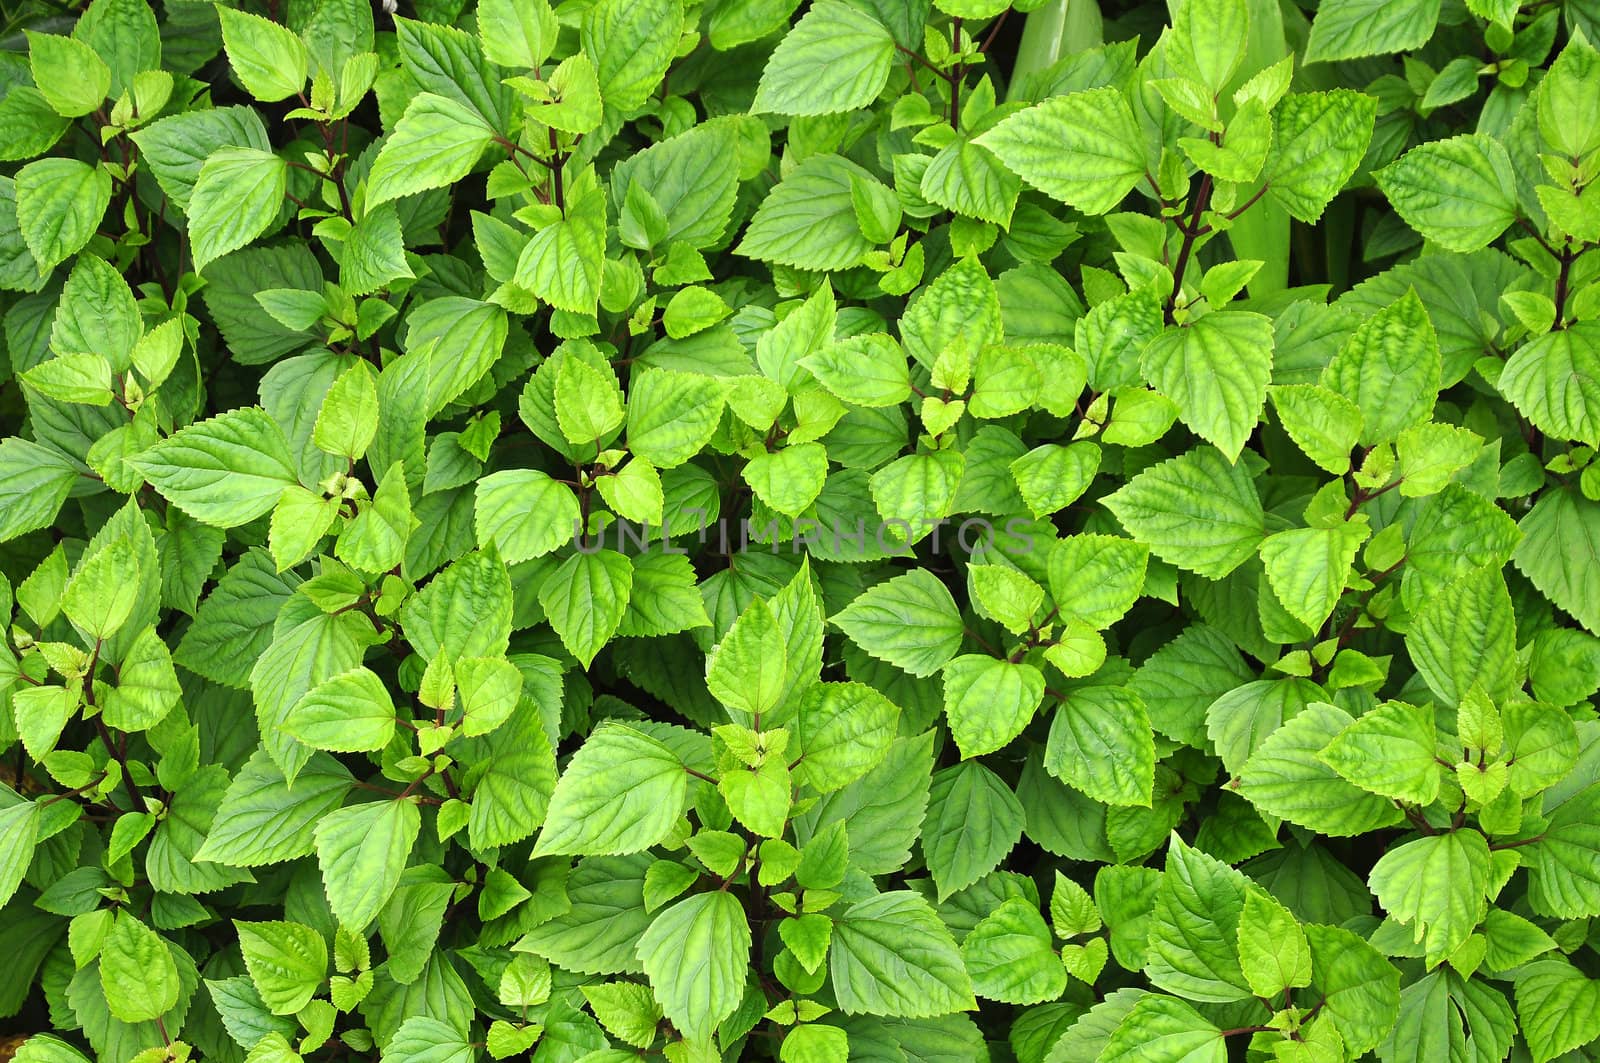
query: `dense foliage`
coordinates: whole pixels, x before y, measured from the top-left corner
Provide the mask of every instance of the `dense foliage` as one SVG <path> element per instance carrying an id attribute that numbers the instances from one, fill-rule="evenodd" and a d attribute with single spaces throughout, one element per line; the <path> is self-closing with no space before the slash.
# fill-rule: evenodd
<path id="1" fill-rule="evenodd" d="M 1256 0 L 1097 5 L 1070 0 L 612 0 L 417 0 L 392 17 L 360 0 L 268 0 L 264 8 L 101 0 L 64 15 L 39 2 L 17 10 L 1 72 L 0 647 L 0 1005 L 28 1063 L 291 1060 L 884 1063 L 1486 1063 L 1600 1059 L 1600 717 L 1600 51 L 1594 0 L 1323 0 L 1318 11 Z"/>

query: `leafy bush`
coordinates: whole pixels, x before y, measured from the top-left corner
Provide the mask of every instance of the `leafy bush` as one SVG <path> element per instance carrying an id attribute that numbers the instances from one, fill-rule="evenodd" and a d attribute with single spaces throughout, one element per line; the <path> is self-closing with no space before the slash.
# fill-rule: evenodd
<path id="1" fill-rule="evenodd" d="M 660 0 L 422 0 L 392 20 L 359 0 L 271 0 L 262 12 L 180 1 L 96 0 L 74 21 L 45 12 L 0 60 L 0 287 L 5 288 L 0 441 L 0 938 L 0 1010 L 25 1035 L 17 1060 L 464 1060 L 1102 1063 L 1584 1061 L 1600 1035 L 1600 718 L 1600 148 L 1600 9 L 1590 0 L 1325 0 L 1314 14 L 1260 0 L 1111 5 L 960 0 Z"/>

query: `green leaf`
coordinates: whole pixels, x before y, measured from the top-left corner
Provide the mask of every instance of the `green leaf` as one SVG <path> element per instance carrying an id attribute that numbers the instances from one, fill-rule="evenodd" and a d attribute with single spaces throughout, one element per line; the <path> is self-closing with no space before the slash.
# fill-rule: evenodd
<path id="1" fill-rule="evenodd" d="M 676 823 L 684 807 L 688 777 L 681 759 L 666 746 L 642 732 L 618 723 L 597 728 L 574 756 L 559 779 L 535 851 L 536 855 L 587 854 L 623 854 L 641 851 L 661 841 Z"/>
<path id="2" fill-rule="evenodd" d="M 338 752 L 375 751 L 387 745 L 395 730 L 395 708 L 381 678 L 367 668 L 357 668 L 334 675 L 312 687 L 290 708 L 283 721 L 283 728 L 297 739 L 314 748 Z"/>
<path id="3" fill-rule="evenodd" d="M 522 251 L 515 270 L 513 281 L 556 309 L 587 314 L 594 314 L 600 290 L 606 220 L 605 195 L 598 187 L 567 203 L 564 217 L 534 234 Z"/>
<path id="4" fill-rule="evenodd" d="M 859 230 L 852 198 L 852 180 L 874 182 L 875 178 L 859 166 L 835 154 L 810 156 L 788 173 L 760 204 L 736 251 L 752 259 L 814 271 L 844 270 L 859 264 L 873 245 Z"/>
<path id="5" fill-rule="evenodd" d="M 84 116 L 99 108 L 110 90 L 111 70 L 90 46 L 72 38 L 24 30 L 33 82 L 58 115 L 71 118 Z"/>
<path id="6" fill-rule="evenodd" d="M 35 853 L 41 809 L 36 802 L 14 799 L 0 810 L 0 904 L 8 903 L 19 887 Z"/>
<path id="7" fill-rule="evenodd" d="M 1210 447 L 1199 447 L 1141 472 L 1121 488 L 1103 500 L 1122 525 L 1157 556 L 1181 568 L 1212 579 L 1221 579 L 1251 557 L 1265 536 L 1265 517 L 1255 487 L 1243 466 L 1228 463 L 1220 452 Z"/>
<path id="8" fill-rule="evenodd" d="M 950 661 L 943 669 L 945 712 L 952 735 L 964 759 L 1000 750 L 1020 733 L 1032 719 L 1044 696 L 1045 678 L 1034 665 L 997 659 L 983 654 L 967 654 Z"/>
<path id="9" fill-rule="evenodd" d="M 1111 1035 L 1098 1058 L 1099 1063 L 1225 1063 L 1228 1055 L 1222 1031 L 1187 1004 L 1173 997 L 1150 994 L 1138 999 Z"/>
<path id="10" fill-rule="evenodd" d="M 470 172 L 494 137 L 494 130 L 475 109 L 445 97 L 425 92 L 415 95 L 383 145 L 369 175 L 367 201 L 371 206 L 430 189 L 446 187 L 461 180 Z"/>
<path id="11" fill-rule="evenodd" d="M 1071 691 L 1055 711 L 1046 745 L 1044 765 L 1048 772 L 1090 797 L 1111 805 L 1151 806 L 1155 758 L 1153 734 L 1143 699 L 1129 687 L 1091 686 Z"/>
<path id="12" fill-rule="evenodd" d="M 723 410 L 722 389 L 711 377 L 674 370 L 650 368 L 634 377 L 627 405 L 627 440 L 630 451 L 662 470 L 678 467 L 699 452 L 715 431 Z"/>
<path id="13" fill-rule="evenodd" d="M 895 40 L 879 21 L 842 0 L 818 0 L 775 49 L 763 72 L 751 111 L 790 115 L 825 115 L 853 110 L 870 104 L 886 85 L 895 51 Z"/>
<path id="14" fill-rule="evenodd" d="M 105 169 L 87 165 L 74 159 L 48 158 L 29 163 L 15 174 L 16 212 L 21 233 L 42 274 L 81 250 L 98 228 L 111 199 L 113 179 Z"/>
<path id="15" fill-rule="evenodd" d="M 490 61 L 505 67 L 538 68 L 550 54 L 555 45 L 559 27 L 557 19 L 546 0 L 484 0 L 477 8 L 478 31 L 485 55 Z"/>
<path id="16" fill-rule="evenodd" d="M 1251 884 L 1244 875 L 1172 836 L 1151 916 L 1147 976 L 1156 986 L 1195 1000 L 1219 1003 L 1250 998 L 1252 991 L 1241 969 L 1238 948 L 1239 925 Z"/>
<path id="17" fill-rule="evenodd" d="M 1545 492 L 1519 526 L 1524 536 L 1512 555 L 1515 565 L 1548 599 L 1569 612 L 1592 632 L 1600 632 L 1600 569 L 1589 561 L 1600 554 L 1600 503 L 1593 502 L 1572 489 L 1555 489 Z"/>
<path id="18" fill-rule="evenodd" d="M 941 903 L 979 880 L 996 868 L 1022 837 L 1024 810 L 1011 789 L 994 773 L 976 761 L 968 761 L 935 773 L 930 793 L 928 817 L 923 826 L 922 848 Z"/>
<path id="19" fill-rule="evenodd" d="M 875 408 L 897 405 L 911 397 L 911 385 L 905 352 L 892 338 L 882 333 L 869 333 L 842 339 L 802 358 L 799 364 L 813 374 L 823 387 L 840 399 L 854 405 Z"/>
<path id="20" fill-rule="evenodd" d="M 244 922 L 235 920 L 234 924 L 247 970 L 262 1001 L 274 1015 L 293 1015 L 303 1009 L 327 978 L 329 957 L 326 942 L 320 933 L 308 926 L 291 922 Z"/>
<path id="21" fill-rule="evenodd" d="M 1306 62 L 1325 62 L 1415 49 L 1426 43 L 1432 35 L 1440 8 L 1439 0 L 1330 0 L 1326 7 L 1319 9 L 1306 48 Z"/>
<path id="22" fill-rule="evenodd" d="M 660 912 L 640 939 L 636 950 L 665 1016 L 690 1040 L 705 1040 L 736 1010 L 744 994 L 752 935 L 742 906 L 735 895 L 721 890 L 693 895 Z"/>
<path id="23" fill-rule="evenodd" d="M 1261 544 L 1260 551 L 1268 583 L 1277 599 L 1290 614 L 1310 628 L 1317 629 L 1326 621 L 1341 598 L 1358 551 L 1367 537 L 1367 529 L 1362 523 L 1344 522 L 1330 528 L 1291 529 L 1268 536 Z"/>
<path id="24" fill-rule="evenodd" d="M 168 1013 L 178 1002 L 181 988 L 177 966 L 166 940 L 128 912 L 120 912 L 102 944 L 99 956 L 99 973 L 106 1007 L 115 1018 L 127 1023 L 138 1023 L 156 1019 Z"/>
<path id="25" fill-rule="evenodd" d="M 1338 1026 L 1349 1051 L 1356 1053 L 1366 1052 L 1378 1044 L 1394 1025 L 1400 1001 L 1399 972 L 1394 965 L 1361 937 L 1346 929 L 1312 924 L 1303 928 L 1311 951 L 1313 988 L 1326 1000 L 1325 1009 Z"/>
<path id="26" fill-rule="evenodd" d="M 472 1063 L 477 1057 L 476 1049 L 457 1025 L 428 1016 L 416 1015 L 405 1020 L 395 1031 L 382 1053 L 379 1063 Z"/>
<path id="27" fill-rule="evenodd" d="M 948 589 L 924 569 L 914 569 L 869 589 L 830 619 L 858 646 L 872 656 L 920 677 L 932 676 L 947 664 L 960 649 L 963 631 L 960 614 Z"/>
<path id="28" fill-rule="evenodd" d="M 384 800 L 345 807 L 324 817 L 315 828 L 316 853 L 329 906 L 341 925 L 362 931 L 376 918 L 398 885 L 420 830 L 421 820 L 417 805 L 412 800 Z"/>
<path id="29" fill-rule="evenodd" d="M 1480 684 L 1493 700 L 1501 700 L 1511 691 L 1515 644 L 1515 621 L 1512 602 L 1500 571 L 1483 568 L 1444 587 L 1419 610 L 1406 635 L 1406 646 L 1418 670 L 1430 689 L 1447 704 L 1458 704 L 1472 686 Z"/>
<path id="30" fill-rule="evenodd" d="M 350 773 L 329 755 L 316 753 L 297 773 L 292 787 L 265 750 L 257 750 L 239 771 L 223 796 L 211 829 L 194 859 L 241 867 L 251 867 L 276 863 L 311 854 L 314 850 L 314 832 L 319 821 L 339 808 L 354 783 Z"/>
<path id="31" fill-rule="evenodd" d="M 847 1014 L 867 1014 L 907 1018 L 935 1016 L 976 1008 L 972 987 L 956 944 L 927 901 L 917 893 L 893 890 L 851 905 L 836 921 L 830 957 L 832 984 L 841 1010 Z"/>
<path id="32" fill-rule="evenodd" d="M 1275 112 L 1274 149 L 1267 162 L 1266 179 L 1270 197 L 1295 218 L 1310 223 L 1316 223 L 1331 200 L 1348 183 L 1372 139 L 1377 103 L 1369 96 L 1340 88 L 1326 92 L 1289 94 Z"/>
<path id="33" fill-rule="evenodd" d="M 1485 915 L 1491 868 L 1491 857 L 1485 837 L 1476 831 L 1461 830 L 1417 838 L 1389 850 L 1372 868 L 1368 884 L 1392 919 L 1411 929 L 1414 941 L 1423 945 L 1430 964 L 1451 955 L 1465 941 Z"/>
<path id="34" fill-rule="evenodd" d="M 1203 316 L 1184 328 L 1167 330 L 1146 347 L 1140 363 L 1145 380 L 1176 403 L 1181 420 L 1203 438 L 1215 444 L 1233 463 L 1261 417 L 1272 367 L 1273 338 L 1271 320 L 1263 315 L 1240 311 L 1220 311 Z"/>
<path id="35" fill-rule="evenodd" d="M 1402 817 L 1392 802 L 1349 784 L 1317 756 L 1353 720 L 1346 712 L 1332 705 L 1319 703 L 1310 705 L 1268 735 L 1239 771 L 1239 792 L 1260 811 L 1298 824 L 1311 830 L 1337 837 L 1354 836 L 1396 822 Z"/>
<path id="36" fill-rule="evenodd" d="M 1087 490 L 1099 469 L 1101 458 L 1101 449 L 1091 441 L 1078 441 L 1066 446 L 1045 444 L 1035 448 L 1011 463 L 1010 470 L 1022 498 L 1035 517 L 1045 517 L 1072 504 Z"/>
<path id="37" fill-rule="evenodd" d="M 229 8 L 218 8 L 223 41 L 233 72 L 255 99 L 265 102 L 273 102 L 298 94 L 304 89 L 309 67 L 309 57 L 305 44 L 290 30 L 264 17 Z"/>
<path id="38" fill-rule="evenodd" d="M 881 693 L 862 683 L 815 683 L 806 689 L 793 724 L 798 749 L 797 778 L 822 793 L 845 787 L 876 767 L 885 758 L 895 738 L 900 709 Z"/>
<path id="39" fill-rule="evenodd" d="M 1399 702 L 1388 702 L 1364 714 L 1338 734 L 1319 756 L 1349 782 L 1370 792 L 1425 807 L 1439 795 L 1440 779 L 1435 751 L 1437 741 L 1432 706 L 1415 707 Z"/>
<path id="40" fill-rule="evenodd" d="M 1445 249 L 1462 253 L 1477 250 L 1497 238 L 1518 215 L 1514 173 L 1507 151 L 1499 141 L 1482 134 L 1470 134 L 1420 145 L 1374 175 L 1379 186 L 1402 219 L 1432 242 Z"/>
<path id="41" fill-rule="evenodd" d="M 1066 971 L 1053 949 L 1049 929 L 1035 905 L 1024 900 L 1014 898 L 1004 902 L 969 931 L 961 945 L 962 959 L 971 977 L 974 991 L 985 998 L 1021 1005 L 1040 1003 L 1058 998 L 1066 987 Z"/>
<path id="42" fill-rule="evenodd" d="M 565 646 L 586 668 L 619 627 L 626 609 L 632 582 L 632 566 L 627 557 L 611 550 L 602 549 L 591 553 L 578 553 L 568 558 L 547 577 L 539 592 L 540 605 Z"/>
<path id="43" fill-rule="evenodd" d="M 156 490 L 194 519 L 216 527 L 228 528 L 243 524 L 271 510 L 285 487 L 296 484 L 296 470 L 281 428 L 260 407 L 244 407 L 186 427 L 129 461 Z"/>
<path id="44" fill-rule="evenodd" d="M 1287 988 L 1307 985 L 1311 982 L 1312 968 L 1310 949 L 1304 933 L 1292 915 L 1279 904 L 1259 892 L 1252 891 L 1246 895 L 1239 922 L 1239 948 L 1241 967 L 1253 993 L 1263 998 L 1275 998 Z"/>
<path id="45" fill-rule="evenodd" d="M 1579 322 L 1566 329 L 1547 333 L 1517 350 L 1506 362 L 1496 381 L 1502 394 L 1535 426 L 1556 438 L 1574 440 L 1592 446 L 1600 446 L 1600 326 L 1593 322 Z"/>
<path id="46" fill-rule="evenodd" d="M 1547 1063 L 1600 1038 L 1600 984 L 1565 961 L 1549 960 L 1530 965 L 1519 972 L 1515 985 L 1517 1017 L 1535 1063 Z"/>
<path id="47" fill-rule="evenodd" d="M 1108 87 L 1056 96 L 1006 118 L 973 142 L 995 154 L 1006 166 L 1035 188 L 1090 215 L 1103 214 L 1115 208 L 1146 172 L 1145 148 L 1131 108 L 1121 91 Z"/>
<path id="48" fill-rule="evenodd" d="M 268 231 L 279 218 L 287 188 L 288 163 L 269 152 L 254 148 L 225 147 L 213 152 L 201 167 L 189 204 L 189 229 L 197 271 L 225 254 L 245 246 Z"/>
<path id="49" fill-rule="evenodd" d="M 78 476 L 78 469 L 62 454 L 19 437 L 8 437 L 0 441 L 0 542 L 9 541 L 27 532 L 48 526 L 55 518 Z"/>
<path id="50" fill-rule="evenodd" d="M 511 564 L 543 556 L 571 541 L 582 520 L 579 503 L 571 488 L 538 471 L 529 469 L 506 469 L 478 479 L 475 491 L 475 525 L 478 543 L 485 547 L 493 546 L 502 559 Z"/>
<path id="51" fill-rule="evenodd" d="M 640 109 L 660 84 L 678 48 L 683 24 L 683 12 L 679 0 L 602 0 L 590 7 L 582 23 L 581 45 L 595 65 L 602 97 L 610 107 L 626 113 Z"/>
<path id="52" fill-rule="evenodd" d="M 812 504 L 823 489 L 828 469 L 828 458 L 825 448 L 820 443 L 807 442 L 794 444 L 756 456 L 749 461 L 742 472 L 756 497 L 777 512 L 792 517 L 798 516 Z"/>

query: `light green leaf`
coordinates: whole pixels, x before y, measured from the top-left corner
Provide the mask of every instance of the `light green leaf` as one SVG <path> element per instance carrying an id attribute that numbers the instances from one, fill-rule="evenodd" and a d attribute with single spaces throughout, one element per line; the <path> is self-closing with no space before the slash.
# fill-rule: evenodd
<path id="1" fill-rule="evenodd" d="M 1151 806 L 1155 757 L 1153 733 L 1144 701 L 1131 687 L 1090 686 L 1070 691 L 1055 712 L 1046 745 L 1044 766 L 1050 773 L 1090 797 L 1111 805 Z"/>
<path id="2" fill-rule="evenodd" d="M 292 922 L 246 922 L 235 920 L 234 925 L 247 970 L 262 1001 L 274 1015 L 293 1015 L 304 1008 L 327 978 L 329 959 L 327 945 L 322 935 L 311 927 Z"/>
<path id="3" fill-rule="evenodd" d="M 430 189 L 447 187 L 465 178 L 494 137 L 494 131 L 475 109 L 445 97 L 423 91 L 414 97 L 386 139 L 368 176 L 367 203 L 371 206 Z"/>
<path id="4" fill-rule="evenodd" d="M 485 547 L 492 545 L 504 561 L 513 564 L 547 554 L 571 541 L 581 522 L 580 506 L 571 488 L 538 471 L 529 469 L 506 469 L 478 479 L 475 489 L 475 525 L 478 543 Z"/>
<path id="5" fill-rule="evenodd" d="M 909 891 L 889 891 L 851 905 L 836 921 L 830 956 L 831 981 L 842 1012 L 908 1018 L 936 1016 L 976 1008 L 971 983 L 954 940 L 924 897 Z"/>
<path id="6" fill-rule="evenodd" d="M 516 265 L 513 281 L 556 309 L 585 314 L 594 314 L 599 296 L 604 253 L 606 214 L 604 191 L 597 187 L 567 203 L 564 217 L 535 233 L 523 249 Z"/>
<path id="7" fill-rule="evenodd" d="M 1427 311 L 1413 288 L 1361 324 L 1323 371 L 1320 384 L 1354 402 L 1362 413 L 1360 442 L 1371 445 L 1393 441 L 1401 431 L 1427 419 L 1439 394 L 1441 367 L 1437 337 Z"/>
<path id="8" fill-rule="evenodd" d="M 1200 447 L 1146 469 L 1103 501 L 1134 538 L 1147 544 L 1153 554 L 1176 566 L 1212 579 L 1222 578 L 1249 559 L 1265 536 L 1265 516 L 1255 487 L 1243 465 L 1229 464 L 1220 452 L 1210 447 Z"/>
<path id="9" fill-rule="evenodd" d="M 1293 916 L 1281 905 L 1260 891 L 1252 890 L 1247 893 L 1239 918 L 1238 941 L 1241 968 L 1253 993 L 1260 997 L 1275 999 L 1287 988 L 1309 985 L 1312 974 L 1311 953 L 1305 934 Z"/>
<path id="10" fill-rule="evenodd" d="M 413 800 L 383 800 L 350 806 L 327 815 L 315 828 L 316 851 L 328 903 L 341 924 L 351 929 L 364 929 L 375 919 L 397 887 L 420 830 L 421 816 Z"/>
<path id="11" fill-rule="evenodd" d="M 1390 800 L 1365 792 L 1345 781 L 1318 756 L 1324 748 L 1354 720 L 1343 710 L 1325 703 L 1313 703 L 1271 733 L 1239 770 L 1239 792 L 1262 812 L 1285 819 L 1322 834 L 1339 837 L 1361 834 L 1399 821 L 1402 815 Z"/>
<path id="12" fill-rule="evenodd" d="M 617 630 L 625 613 L 632 583 L 632 565 L 627 557 L 610 549 L 600 549 L 593 552 L 577 553 L 569 557 L 546 578 L 539 591 L 539 602 L 563 644 L 586 668 Z"/>
<path id="13" fill-rule="evenodd" d="M 1574 440 L 1592 446 L 1600 446 L 1600 323 L 1580 322 L 1562 330 L 1550 332 L 1521 347 L 1506 362 L 1497 380 L 1501 393 L 1539 429 L 1563 440 Z"/>
<path id="14" fill-rule="evenodd" d="M 1502 700 L 1511 690 L 1515 660 L 1515 620 L 1512 601 L 1499 569 L 1480 569 L 1442 588 L 1424 604 L 1412 621 L 1405 638 L 1408 652 L 1428 687 L 1448 705 L 1458 704 L 1472 686 L 1480 684 L 1492 700 Z"/>
<path id="15" fill-rule="evenodd" d="M 752 112 L 791 115 L 822 115 L 845 112 L 870 104 L 887 84 L 896 44 L 883 24 L 844 0 L 817 0 L 772 53 L 763 72 L 751 108 Z"/>
<path id="16" fill-rule="evenodd" d="M 1150 343 L 1141 357 L 1141 372 L 1154 387 L 1176 403 L 1180 418 L 1202 437 L 1215 444 L 1233 462 L 1261 417 L 1272 368 L 1273 333 L 1271 320 L 1263 315 L 1240 311 L 1221 311 L 1203 316 L 1185 328 L 1167 330 Z"/>
<path id="17" fill-rule="evenodd" d="M 1262 542 L 1260 550 L 1268 583 L 1277 599 L 1290 614 L 1312 629 L 1319 628 L 1331 614 L 1343 592 L 1355 558 L 1368 533 L 1364 523 L 1344 522 L 1330 528 L 1291 529 L 1271 535 Z"/>
<path id="18" fill-rule="evenodd" d="M 964 759 L 1000 750 L 1020 733 L 1032 719 L 1043 698 L 1045 687 L 1044 675 L 1033 665 L 997 659 L 984 654 L 967 654 L 950 661 L 943 669 L 945 714 L 953 737 Z"/>
<path id="19" fill-rule="evenodd" d="M 1125 96 L 1116 88 L 1100 88 L 1053 97 L 1008 117 L 973 142 L 990 151 L 1022 179 L 1048 195 L 1088 214 L 1103 214 L 1115 208 L 1146 172 L 1144 142 Z"/>
<path id="20" fill-rule="evenodd" d="M 1066 987 L 1066 971 L 1052 947 L 1050 931 L 1036 906 L 1025 900 L 1014 898 L 1005 901 L 970 930 L 962 942 L 961 953 L 976 994 L 990 999 L 1018 1005 L 1035 1004 L 1057 999 Z"/>
<path id="21" fill-rule="evenodd" d="M 360 667 L 335 675 L 312 687 L 292 706 L 283 721 L 284 730 L 313 748 L 337 752 L 376 751 L 387 745 L 395 730 L 395 709 L 382 679 L 368 669 Z"/>
<path id="22" fill-rule="evenodd" d="M 1437 739 L 1432 706 L 1415 707 L 1399 702 L 1389 702 L 1365 713 L 1337 735 L 1321 753 L 1319 757 L 1347 780 L 1365 790 L 1423 807 L 1431 804 L 1438 795 L 1441 780 L 1435 759 Z"/>
<path id="23" fill-rule="evenodd" d="M 131 913 L 124 910 L 118 914 L 112 928 L 102 945 L 99 957 L 99 974 L 106 1006 L 115 1018 L 127 1023 L 139 1023 L 153 1020 L 169 1012 L 178 1002 L 181 989 L 177 965 L 166 941 Z"/>
<path id="24" fill-rule="evenodd" d="M 634 454 L 662 470 L 678 467 L 699 452 L 715 432 L 723 410 L 722 387 L 710 377 L 674 370 L 650 368 L 636 375 L 631 386 L 627 407 L 627 442 Z"/>
<path id="25" fill-rule="evenodd" d="M 1403 221 L 1444 249 L 1463 253 L 1478 250 L 1497 238 L 1517 216 L 1516 178 L 1506 149 L 1499 141 L 1483 134 L 1469 134 L 1419 145 L 1373 176 Z M 1414 0 L 1393 7 L 1408 7 Z"/>
<path id="26" fill-rule="evenodd" d="M 248 244 L 267 232 L 279 218 L 287 188 L 288 163 L 269 152 L 254 148 L 223 147 L 209 155 L 201 168 L 189 202 L 189 230 L 196 269 Z"/>
<path id="27" fill-rule="evenodd" d="M 46 158 L 28 164 L 15 174 L 16 214 L 23 238 L 43 274 L 82 249 L 97 230 L 109 204 L 112 192 L 112 180 L 108 171 L 68 158 Z"/>
<path id="28" fill-rule="evenodd" d="M 1485 915 L 1491 871 L 1491 856 L 1484 835 L 1469 829 L 1419 837 L 1389 850 L 1373 867 L 1368 880 L 1372 890 L 1391 918 L 1411 929 L 1414 941 L 1423 944 L 1430 964 L 1451 955 L 1469 936 Z"/>
<path id="29" fill-rule="evenodd" d="M 876 690 L 862 683 L 813 683 L 804 694 L 793 726 L 798 747 L 796 770 L 798 779 L 822 793 L 840 789 L 875 768 L 886 756 L 894 740 L 900 709 Z"/>
<path id="30" fill-rule="evenodd" d="M 660 841 L 679 819 L 685 801 L 688 777 L 681 759 L 661 742 L 636 729 L 612 722 L 596 729 L 573 757 L 556 785 L 534 855 L 591 854 L 623 854 L 641 851 Z"/>
<path id="31" fill-rule="evenodd" d="M 283 26 L 266 18 L 236 9 L 218 7 L 223 41 L 233 72 L 253 97 L 262 102 L 275 102 L 303 91 L 308 73 L 309 55 L 305 45 L 297 35 Z"/>
<path id="32" fill-rule="evenodd" d="M 1306 48 L 1306 62 L 1323 62 L 1416 49 L 1426 43 L 1432 35 L 1440 8 L 1440 0 L 1331 0 L 1317 13 Z"/>
<path id="33" fill-rule="evenodd" d="M 830 619 L 864 651 L 913 675 L 925 678 L 939 671 L 960 649 L 963 631 L 960 613 L 946 585 L 924 569 L 918 568 L 872 587 Z"/>
<path id="34" fill-rule="evenodd" d="M 688 1039 L 707 1040 L 719 1024 L 733 1013 L 743 998 L 751 944 L 751 931 L 739 898 L 726 891 L 713 891 L 690 896 L 659 913 L 638 942 L 637 953 L 664 1013 Z"/>
<path id="35" fill-rule="evenodd" d="M 1096 1063 L 1226 1063 L 1228 1055 L 1222 1031 L 1189 1005 L 1173 997 L 1151 994 L 1139 998 L 1108 1039 Z"/>
<path id="36" fill-rule="evenodd" d="M 244 407 L 188 426 L 129 461 L 157 491 L 195 519 L 212 526 L 228 528 L 248 522 L 272 509 L 285 487 L 296 484 L 295 466 L 280 426 L 258 407 Z"/>

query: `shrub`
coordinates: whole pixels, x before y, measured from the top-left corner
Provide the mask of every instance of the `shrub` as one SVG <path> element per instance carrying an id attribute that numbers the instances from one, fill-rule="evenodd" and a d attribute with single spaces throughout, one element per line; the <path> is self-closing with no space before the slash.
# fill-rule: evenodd
<path id="1" fill-rule="evenodd" d="M 1260 0 L 1111 5 L 965 0 L 668 0 L 422 0 L 393 19 L 358 0 L 269 0 L 267 9 L 95 0 L 73 21 L 45 13 L 0 63 L 0 287 L 5 288 L 0 503 L 0 937 L 0 1009 L 27 1039 L 17 1060 L 465 1060 L 1128 1063 L 1589 1060 L 1600 1023 L 1590 922 L 1600 902 L 1600 253 L 1600 13 L 1591 2 L 1325 0 L 1314 14 Z"/>

